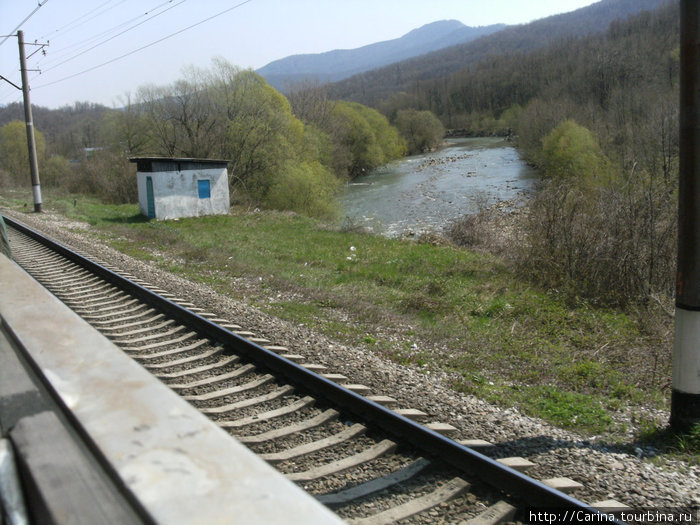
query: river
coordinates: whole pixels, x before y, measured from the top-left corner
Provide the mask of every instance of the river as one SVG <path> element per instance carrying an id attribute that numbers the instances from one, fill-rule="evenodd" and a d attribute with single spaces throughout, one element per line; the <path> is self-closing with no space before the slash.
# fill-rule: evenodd
<path id="1" fill-rule="evenodd" d="M 396 161 L 348 183 L 341 197 L 345 216 L 356 225 L 365 227 L 376 233 L 393 236 L 441 230 L 447 224 L 458 217 L 478 211 L 479 206 L 491 205 L 501 201 L 519 201 L 533 186 L 537 179 L 537 173 L 520 158 L 516 149 L 502 138 L 484 138 L 455 138 L 438 151 L 409 157 Z"/>

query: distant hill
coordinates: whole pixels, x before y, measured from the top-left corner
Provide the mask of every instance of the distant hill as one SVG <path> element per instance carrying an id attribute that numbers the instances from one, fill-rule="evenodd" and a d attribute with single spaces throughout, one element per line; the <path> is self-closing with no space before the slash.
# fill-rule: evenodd
<path id="1" fill-rule="evenodd" d="M 445 20 L 428 24 L 416 29 L 397 39 L 385 41 L 349 50 L 335 50 L 318 54 L 293 55 L 273 62 L 257 70 L 273 87 L 283 91 L 290 86 L 309 80 L 321 83 L 335 82 L 359 73 L 458 44 L 465 43 L 500 30 L 507 26 L 502 24 L 480 27 L 469 27 L 456 20 Z"/>
<path id="2" fill-rule="evenodd" d="M 465 44 L 456 45 L 349 77 L 330 86 L 330 93 L 333 98 L 356 101 L 370 105 L 376 105 L 391 95 L 406 90 L 417 83 L 446 77 L 492 57 L 525 53 L 539 49 L 558 41 L 585 36 L 606 31 L 613 21 L 626 18 L 645 10 L 654 10 L 675 0 L 603 0 L 589 6 L 570 12 L 545 18 L 523 25 L 509 26 L 502 30 L 482 37 Z"/>

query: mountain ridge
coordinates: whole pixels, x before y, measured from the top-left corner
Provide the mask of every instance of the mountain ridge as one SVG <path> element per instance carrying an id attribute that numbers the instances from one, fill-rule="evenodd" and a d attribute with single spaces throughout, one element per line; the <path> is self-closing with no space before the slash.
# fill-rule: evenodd
<path id="1" fill-rule="evenodd" d="M 503 24 L 495 24 L 488 26 L 470 27 L 456 20 L 442 20 L 426 24 L 413 30 L 398 38 L 370 44 L 354 49 L 337 49 L 321 53 L 292 55 L 272 62 L 257 70 L 273 87 L 281 91 L 293 84 L 308 81 L 316 81 L 320 83 L 336 82 L 360 73 L 457 44 L 464 43 L 501 30 L 507 26 Z"/>
<path id="2" fill-rule="evenodd" d="M 363 72 L 330 84 L 329 93 L 334 98 L 354 101 L 373 106 L 392 94 L 403 91 L 418 82 L 445 77 L 472 66 L 492 56 L 506 55 L 527 52 L 546 46 L 559 39 L 575 38 L 604 31 L 616 20 L 623 19 L 645 10 L 650 11 L 677 0 L 603 0 L 570 12 L 550 16 L 525 24 L 507 26 L 500 31 L 480 37 L 470 42 L 454 45 Z"/>

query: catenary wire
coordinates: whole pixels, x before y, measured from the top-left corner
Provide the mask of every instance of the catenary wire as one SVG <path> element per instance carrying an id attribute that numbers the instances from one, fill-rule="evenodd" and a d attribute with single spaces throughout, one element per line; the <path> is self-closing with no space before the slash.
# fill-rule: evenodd
<path id="1" fill-rule="evenodd" d="M 85 20 L 84 19 L 97 11 L 106 5 L 114 1 L 115 0 L 106 0 L 106 1 L 89 11 L 72 20 L 63 26 L 41 37 L 41 40 L 55 37 L 59 33 L 69 28 L 73 30 L 103 13 L 111 10 L 115 5 Z M 117 5 L 125 2 L 127 0 L 122 0 Z M 72 28 L 73 24 L 78 24 L 73 27 Z"/>
<path id="2" fill-rule="evenodd" d="M 51 54 L 53 59 L 60 59 L 74 52 L 73 48 L 79 47 L 93 43 L 106 36 L 125 27 L 141 18 L 150 14 L 154 11 L 169 3 L 172 3 L 173 0 L 169 0 L 159 3 L 158 5 L 149 9 L 143 13 L 102 32 L 69 45 L 54 50 Z"/>
<path id="3" fill-rule="evenodd" d="M 23 20 L 19 23 L 15 29 L 14 29 L 0 41 L 1 46 L 10 36 L 14 36 L 14 33 L 30 18 L 44 5 L 49 1 L 47 0 L 43 0 L 43 2 L 39 2 L 36 8 Z"/>
<path id="4" fill-rule="evenodd" d="M 44 72 L 47 72 L 85 54 L 86 53 L 118 37 L 163 14 L 187 1 L 185 0 L 180 0 L 179 2 L 158 13 L 155 14 L 145 20 L 142 21 L 98 43 L 87 49 L 83 50 L 60 62 L 45 69 Z M 171 3 L 171 1 L 165 3 Z"/>
<path id="5" fill-rule="evenodd" d="M 82 20 L 115 0 L 107 0 L 88 12 L 74 19 L 55 31 L 48 34 L 50 35 L 59 33 L 70 27 L 69 31 L 73 30 L 100 15 L 120 5 L 127 0 L 124 0 L 95 14 L 86 20 Z M 125 26 L 133 22 L 174 1 L 175 0 L 167 0 L 156 5 L 150 8 L 145 12 L 97 35 L 62 49 L 64 50 L 96 40 L 101 37 Z M 50 65 L 54 62 L 49 61 L 50 68 L 43 70 L 48 71 L 85 53 L 128 31 L 173 8 L 185 2 L 187 0 L 181 0 L 179 3 L 139 23 L 104 41 L 97 44 L 86 50 L 80 52 L 58 64 Z M 0 101 L 5 101 L 10 98 L 12 98 L 15 93 L 11 91 L 0 95 Z M 39 57 L 36 63 L 37 67 L 43 63 L 47 55 Z M 41 71 L 29 80 L 32 82 L 41 75 Z M 65 52 L 64 56 L 70 54 Z M 25 21 L 29 18 L 28 16 Z"/>
<path id="6" fill-rule="evenodd" d="M 200 25 L 229 12 L 253 1 L 254 0 L 246 0 L 242 2 L 218 13 L 177 31 L 169 34 L 163 37 L 122 55 L 79 72 L 57 80 L 43 84 L 34 87 L 34 89 L 38 89 L 46 87 L 68 80 L 118 61 L 166 40 Z"/>

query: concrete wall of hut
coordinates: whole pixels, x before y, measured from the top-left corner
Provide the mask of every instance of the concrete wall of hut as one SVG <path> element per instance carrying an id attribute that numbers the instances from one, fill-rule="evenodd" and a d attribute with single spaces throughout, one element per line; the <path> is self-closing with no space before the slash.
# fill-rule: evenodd
<path id="1" fill-rule="evenodd" d="M 148 202 L 147 177 L 151 177 L 153 190 L 153 205 L 156 219 L 169 219 L 217 214 L 228 214 L 230 206 L 227 169 L 223 168 L 137 173 L 137 179 L 140 209 L 143 215 L 148 216 Z M 202 191 L 205 184 L 199 181 L 209 181 L 209 197 L 202 196 Z"/>

